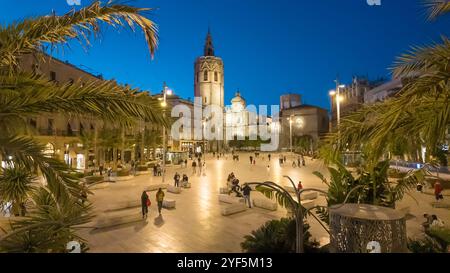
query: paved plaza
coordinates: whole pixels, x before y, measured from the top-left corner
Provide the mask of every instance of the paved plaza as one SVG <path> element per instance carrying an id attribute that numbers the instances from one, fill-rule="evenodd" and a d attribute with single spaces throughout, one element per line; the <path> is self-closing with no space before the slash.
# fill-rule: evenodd
<path id="1" fill-rule="evenodd" d="M 176 200 L 176 209 L 163 209 L 162 217 L 158 216 L 154 191 L 149 193 L 152 203 L 147 220 L 104 229 L 83 229 L 79 234 L 89 241 L 90 252 L 146 252 L 151 253 L 196 252 L 206 253 L 213 252 L 242 252 L 240 244 L 245 236 L 269 220 L 282 218 L 286 216 L 286 210 L 280 207 L 274 212 L 258 208 L 253 208 L 241 213 L 228 216 L 221 216 L 221 207 L 226 205 L 218 202 L 219 187 L 225 187 L 227 175 L 233 171 L 241 183 L 271 181 L 288 186 L 289 182 L 281 176 L 288 175 L 296 182 L 301 179 L 305 188 L 316 188 L 326 190 L 326 186 L 311 172 L 319 171 L 328 176 L 326 168 L 320 160 L 312 160 L 308 157 L 306 161 L 307 167 L 293 168 L 291 159 L 283 168 L 279 166 L 278 155 L 273 155 L 271 162 L 263 153 L 256 161 L 256 165 L 251 165 L 249 161 L 249 154 L 240 154 L 240 162 L 232 161 L 231 156 L 217 160 L 210 155 L 206 156 L 206 176 L 192 175 L 191 167 L 183 168 L 179 166 L 169 167 L 166 177 L 166 182 L 173 184 L 172 178 L 176 170 L 181 174 L 186 173 L 190 178 L 192 188 L 183 190 L 181 194 L 166 193 L 166 198 Z M 156 177 L 150 174 L 137 176 L 131 180 L 114 183 L 109 183 L 103 188 L 93 190 L 94 195 L 89 198 L 93 202 L 96 215 L 103 215 L 109 204 L 124 201 L 139 200 L 144 187 L 161 183 L 161 177 Z M 420 233 L 423 212 L 438 214 L 447 224 L 450 219 L 450 210 L 431 208 L 433 196 L 414 192 L 397 205 L 398 209 L 408 210 L 413 216 L 408 217 L 407 225 L 409 238 Z M 323 244 L 327 242 L 328 234 L 314 219 L 309 218 L 312 236 Z M 325 198 L 321 195 L 316 203 L 325 205 Z M 131 213 L 140 213 L 140 208 L 127 210 Z M 261 193 L 253 191 L 251 197 L 262 196 Z"/>

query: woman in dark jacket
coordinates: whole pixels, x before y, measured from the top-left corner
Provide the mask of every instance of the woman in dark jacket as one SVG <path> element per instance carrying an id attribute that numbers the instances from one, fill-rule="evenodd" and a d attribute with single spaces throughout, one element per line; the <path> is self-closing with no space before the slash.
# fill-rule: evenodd
<path id="1" fill-rule="evenodd" d="M 141 196 L 141 201 L 142 211 L 143 219 L 147 217 L 148 213 L 149 199 L 149 197 L 145 191 L 144 190 Z"/>

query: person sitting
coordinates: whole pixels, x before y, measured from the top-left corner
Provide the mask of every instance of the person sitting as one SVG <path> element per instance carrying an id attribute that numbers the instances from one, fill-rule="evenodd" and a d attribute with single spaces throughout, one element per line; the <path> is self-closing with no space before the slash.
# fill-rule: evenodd
<path id="1" fill-rule="evenodd" d="M 444 227 L 444 223 L 439 219 L 438 218 L 436 215 L 432 215 L 432 222 L 430 226 L 430 228 L 439 228 Z"/>
<path id="2" fill-rule="evenodd" d="M 236 193 L 236 197 L 242 197 L 242 194 L 239 192 L 241 189 L 239 185 L 239 179 L 234 178 L 236 179 L 232 180 L 232 188 L 230 192 L 228 193 L 231 194 L 232 192 Z"/>
<path id="3" fill-rule="evenodd" d="M 429 229 L 433 221 L 433 217 L 430 215 L 426 213 L 422 216 L 424 217 L 426 221 L 423 223 L 422 224 L 423 227 L 425 231 Z"/>

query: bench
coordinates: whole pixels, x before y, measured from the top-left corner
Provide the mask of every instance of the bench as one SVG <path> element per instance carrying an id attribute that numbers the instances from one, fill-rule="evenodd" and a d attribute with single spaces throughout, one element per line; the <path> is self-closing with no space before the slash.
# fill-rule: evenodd
<path id="1" fill-rule="evenodd" d="M 244 204 L 240 203 L 236 203 L 234 204 L 228 205 L 222 208 L 221 213 L 224 216 L 226 216 L 241 212 L 245 211 L 247 210 L 247 206 Z"/>
<path id="2" fill-rule="evenodd" d="M 140 207 L 141 205 L 141 201 L 139 200 L 132 200 L 128 201 L 124 201 L 112 203 L 109 203 L 107 206 L 107 210 L 106 208 L 105 212 L 111 211 L 115 211 L 127 209 L 132 208 Z"/>
<path id="3" fill-rule="evenodd" d="M 256 208 L 257 207 L 273 211 L 276 211 L 278 206 L 276 202 L 273 201 L 266 198 L 254 198 L 253 200 L 253 204 Z"/>
<path id="4" fill-rule="evenodd" d="M 164 199 L 163 202 L 163 208 L 171 209 L 176 207 L 176 201 L 171 199 Z"/>
<path id="5" fill-rule="evenodd" d="M 219 192 L 220 190 L 220 194 L 228 194 L 230 190 L 227 188 L 222 188 L 224 187 L 220 188 Z"/>
<path id="6" fill-rule="evenodd" d="M 135 177 L 131 175 L 127 175 L 129 176 L 110 176 L 108 181 L 112 182 L 127 181 L 131 180 Z"/>
<path id="7" fill-rule="evenodd" d="M 304 200 L 306 201 L 301 201 L 301 205 L 306 209 L 308 210 L 316 206 L 315 201 L 316 200 Z"/>
<path id="8" fill-rule="evenodd" d="M 150 185 L 144 188 L 144 191 L 157 191 L 159 188 L 163 189 L 167 189 L 168 184 L 153 184 L 155 185 Z"/>
<path id="9" fill-rule="evenodd" d="M 182 186 L 185 188 L 191 188 L 191 183 L 187 183 Z"/>
<path id="10" fill-rule="evenodd" d="M 245 202 L 244 198 L 241 198 L 233 196 L 226 194 L 219 194 L 219 201 L 222 202 L 231 204 L 240 203 L 245 203 Z"/>
<path id="11" fill-rule="evenodd" d="M 181 187 L 177 187 L 169 185 L 167 187 L 167 191 L 171 193 L 180 194 L 182 190 L 182 188 Z"/>
<path id="12" fill-rule="evenodd" d="M 296 193 L 296 192 L 295 188 L 290 186 L 288 186 L 284 187 L 285 190 L 290 193 Z"/>
<path id="13" fill-rule="evenodd" d="M 103 214 L 99 217 L 98 217 L 94 223 L 95 228 L 100 228 L 111 227 L 126 224 L 135 222 L 142 221 L 142 215 L 141 213 L 126 211 L 122 211 L 119 213 L 107 213 Z"/>
<path id="14" fill-rule="evenodd" d="M 307 191 L 309 192 L 305 192 L 301 194 L 301 199 L 304 200 L 310 200 L 317 199 L 318 197 L 318 192 L 311 192 Z"/>
<path id="15" fill-rule="evenodd" d="M 450 209 L 450 203 L 445 202 L 441 201 L 442 202 L 432 202 L 432 207 L 437 208 L 439 208 Z"/>

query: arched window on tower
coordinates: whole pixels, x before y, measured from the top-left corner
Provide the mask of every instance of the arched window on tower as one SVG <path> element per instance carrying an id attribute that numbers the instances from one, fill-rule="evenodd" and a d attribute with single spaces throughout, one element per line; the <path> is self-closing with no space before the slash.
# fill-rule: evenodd
<path id="1" fill-rule="evenodd" d="M 218 79 L 218 73 L 216 72 L 214 72 L 214 79 L 217 83 Z"/>
<path id="2" fill-rule="evenodd" d="M 208 71 L 205 70 L 204 73 L 204 81 L 208 81 Z"/>

